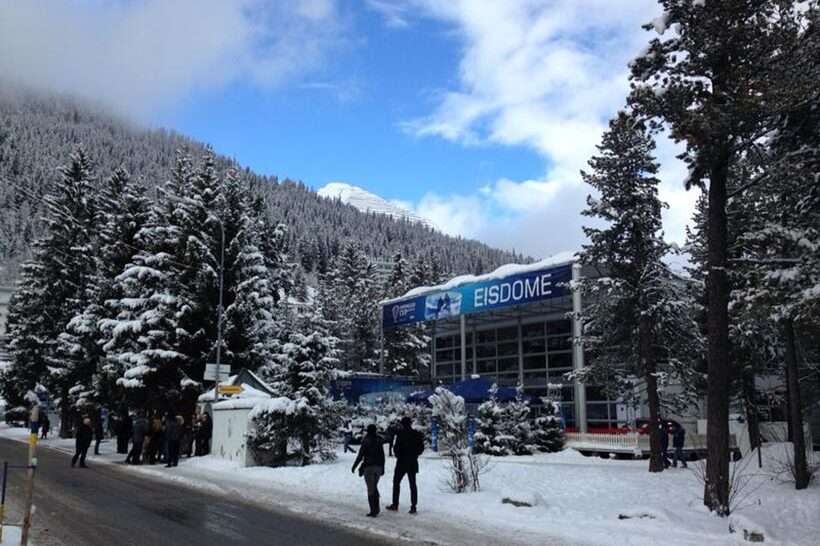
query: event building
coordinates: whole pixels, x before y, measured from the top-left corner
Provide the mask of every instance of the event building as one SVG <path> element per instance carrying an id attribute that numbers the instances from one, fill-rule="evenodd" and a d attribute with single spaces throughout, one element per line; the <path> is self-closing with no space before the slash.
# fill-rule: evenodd
<path id="1" fill-rule="evenodd" d="M 506 265 L 489 274 L 460 276 L 438 286 L 415 288 L 402 297 L 382 302 L 382 326 L 385 330 L 412 326 L 420 322 L 430 322 L 433 331 L 431 377 L 434 384 L 450 384 L 477 375 L 505 386 L 523 385 L 525 392 L 534 396 L 549 396 L 560 401 L 568 431 L 609 430 L 629 420 L 628 409 L 607 399 L 602 389 L 567 379 L 565 374 L 583 366 L 584 352 L 580 339 L 580 324 L 577 318 L 582 307 L 581 294 L 570 290 L 571 281 L 585 275 L 596 275 L 594 270 L 585 270 L 570 253 L 527 265 Z"/>

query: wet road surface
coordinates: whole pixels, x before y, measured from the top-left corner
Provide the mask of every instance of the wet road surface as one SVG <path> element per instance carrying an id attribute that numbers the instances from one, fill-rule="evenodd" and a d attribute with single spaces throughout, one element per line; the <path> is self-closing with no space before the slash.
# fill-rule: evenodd
<path id="1" fill-rule="evenodd" d="M 118 465 L 98 464 L 86 469 L 71 469 L 69 455 L 49 449 L 39 449 L 34 501 L 36 510 L 33 520 L 32 538 L 40 546 L 232 546 L 236 545 L 317 546 L 370 546 L 396 544 L 386 539 L 332 526 L 294 514 L 253 504 L 133 473 Z M 11 505 L 9 521 L 20 521 L 25 471 L 10 472 L 7 500 Z M 12 440 L 0 439 L 0 461 L 24 465 L 27 454 L 27 445 Z"/>

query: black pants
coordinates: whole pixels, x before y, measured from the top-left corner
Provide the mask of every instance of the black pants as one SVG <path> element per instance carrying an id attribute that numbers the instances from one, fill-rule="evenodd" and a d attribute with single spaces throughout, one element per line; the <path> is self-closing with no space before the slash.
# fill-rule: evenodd
<path id="1" fill-rule="evenodd" d="M 178 466 L 180 447 L 180 441 L 168 441 L 168 453 L 167 466 Z"/>
<path id="2" fill-rule="evenodd" d="M 134 441 L 132 448 L 127 457 L 125 462 L 133 464 L 140 464 L 143 447 L 143 442 L 138 442 Z"/>
<path id="3" fill-rule="evenodd" d="M 102 437 L 97 437 L 95 441 L 95 445 L 94 452 L 95 455 L 100 455 L 99 448 L 102 441 Z"/>
<path id="4" fill-rule="evenodd" d="M 124 454 L 128 454 L 128 436 L 117 436 L 117 453 Z"/>
<path id="5" fill-rule="evenodd" d="M 79 463 L 80 467 L 86 467 L 85 461 L 88 450 L 90 446 L 86 445 L 87 446 L 78 446 L 72 459 L 71 466 L 74 467 L 77 463 L 79 458 Z"/>
<path id="6" fill-rule="evenodd" d="M 393 485 L 393 492 L 392 503 L 394 507 L 399 505 L 400 490 L 401 488 L 401 482 L 404 476 L 407 475 L 410 487 L 411 497 L 411 507 L 415 508 L 417 506 L 418 496 L 416 477 L 416 472 L 409 472 L 403 469 L 397 467 L 394 472 Z"/>

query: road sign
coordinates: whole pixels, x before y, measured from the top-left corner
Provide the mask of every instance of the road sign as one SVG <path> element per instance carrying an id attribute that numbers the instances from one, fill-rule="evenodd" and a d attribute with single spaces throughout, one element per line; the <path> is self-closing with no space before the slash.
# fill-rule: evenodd
<path id="1" fill-rule="evenodd" d="M 243 390 L 241 386 L 237 385 L 219 385 L 219 392 L 222 394 L 229 394 L 233 395 L 236 394 L 240 394 Z"/>
<path id="2" fill-rule="evenodd" d="M 207 363 L 204 375 L 204 380 L 217 381 L 217 364 L 213 363 Z M 230 375 L 231 371 L 230 365 L 226 364 L 221 364 L 218 366 L 219 370 L 219 381 L 223 381 L 228 379 Z"/>

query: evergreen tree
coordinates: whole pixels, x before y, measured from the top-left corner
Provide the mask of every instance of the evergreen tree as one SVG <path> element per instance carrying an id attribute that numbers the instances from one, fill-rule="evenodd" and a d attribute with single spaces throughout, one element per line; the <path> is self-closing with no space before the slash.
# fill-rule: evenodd
<path id="1" fill-rule="evenodd" d="M 477 429 L 473 438 L 474 444 L 473 448 L 475 452 L 496 456 L 508 455 L 508 442 L 504 442 L 500 437 L 505 416 L 504 408 L 497 399 L 498 386 L 494 382 L 489 392 L 489 399 L 478 406 L 476 420 Z"/>
<path id="2" fill-rule="evenodd" d="M 385 363 L 385 373 L 393 375 L 413 375 L 418 376 L 429 367 L 431 359 L 427 349 L 430 338 L 426 334 L 423 324 L 418 324 L 389 329 L 384 331 Z M 407 263 L 400 253 L 393 257 L 393 267 L 386 283 L 384 294 L 384 298 L 393 298 L 403 296 L 410 288 L 408 278 L 409 273 Z"/>
<path id="3" fill-rule="evenodd" d="M 542 398 L 542 414 L 533 421 L 533 429 L 532 442 L 540 452 L 554 453 L 563 450 L 565 441 L 564 433 L 561 429 L 559 417 L 560 415 L 560 405 L 546 398 Z"/>
<path id="4" fill-rule="evenodd" d="M 708 338 L 707 445 L 708 457 L 704 504 L 722 516 L 729 514 L 729 439 L 728 428 L 730 371 L 728 306 L 729 300 L 727 220 L 726 215 L 728 181 L 732 167 L 749 147 L 768 130 L 774 109 L 783 107 L 772 97 L 776 91 L 772 77 L 783 63 L 789 63 L 793 49 L 784 47 L 781 36 L 792 32 L 799 2 L 728 0 L 659 0 L 665 14 L 644 28 L 657 30 L 662 36 L 652 40 L 646 53 L 631 63 L 633 89 L 629 100 L 642 114 L 652 118 L 656 129 L 667 123 L 674 139 L 686 142 L 687 150 L 682 156 L 690 168 L 689 186 L 708 180 L 707 326 Z M 733 199 L 743 199 L 741 191 Z M 675 32 L 665 33 L 672 26 Z"/>
<path id="5" fill-rule="evenodd" d="M 592 357 L 590 366 L 580 377 L 610 386 L 616 396 L 628 396 L 633 390 L 631 378 L 640 377 L 645 384 L 651 423 L 659 423 L 660 407 L 658 384 L 659 363 L 665 354 L 669 356 L 669 345 L 664 326 L 676 318 L 686 318 L 686 303 L 677 299 L 681 291 L 674 288 L 674 280 L 661 259 L 669 250 L 663 240 L 661 210 L 666 206 L 658 197 L 657 165 L 651 153 L 655 146 L 642 123 L 622 111 L 613 119 L 598 148 L 599 154 L 589 161 L 592 171 L 581 175 L 600 197 L 587 197 L 588 208 L 582 214 L 605 221 L 603 228 L 584 227 L 590 243 L 584 246 L 581 258 L 584 263 L 599 267 L 608 276 L 584 281 L 582 288 L 591 304 L 585 311 Z M 650 473 L 664 470 L 658 426 L 650 428 Z M 694 322 L 678 321 L 679 325 L 694 330 Z M 686 329 L 678 330 L 673 336 L 687 335 Z M 678 309 L 670 315 L 670 308 Z"/>
<path id="6" fill-rule="evenodd" d="M 59 170 L 60 177 L 52 194 L 45 197 L 46 213 L 46 234 L 37 242 L 35 258 L 24 266 L 21 288 L 13 300 L 9 323 L 10 347 L 13 360 L 12 367 L 4 376 L 4 394 L 11 400 L 21 400 L 24 393 L 33 388 L 38 381 L 44 381 L 51 392 L 55 393 L 64 425 L 68 425 L 69 409 L 68 389 L 76 374 L 85 375 L 87 370 L 80 368 L 71 356 L 60 350 L 59 337 L 73 317 L 81 312 L 86 303 L 88 282 L 94 273 L 93 242 L 96 232 L 96 188 L 90 160 L 81 148 L 71 156 L 69 164 Z M 69 427 L 63 426 L 64 431 L 68 433 Z"/>

